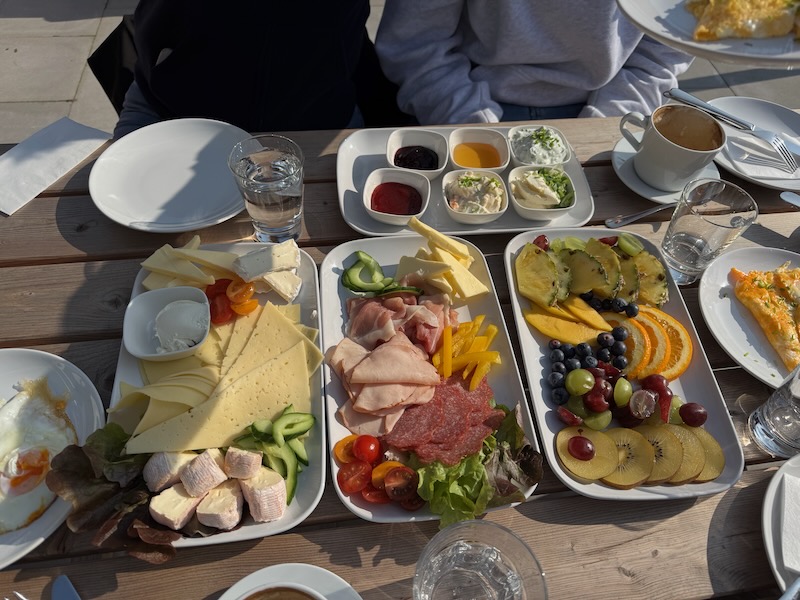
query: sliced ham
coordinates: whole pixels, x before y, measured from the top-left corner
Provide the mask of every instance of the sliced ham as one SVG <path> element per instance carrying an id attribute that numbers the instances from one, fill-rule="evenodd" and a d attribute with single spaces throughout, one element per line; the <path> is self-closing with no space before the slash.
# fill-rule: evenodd
<path id="1" fill-rule="evenodd" d="M 365 413 L 361 413 L 354 410 L 351 402 L 346 402 L 338 409 L 337 413 L 343 425 L 354 434 L 361 435 L 371 435 L 377 437 L 383 436 L 391 430 L 402 415 L 404 411 L 403 407 L 398 408 L 397 412 L 382 416 L 372 415 Z"/>
<path id="2" fill-rule="evenodd" d="M 359 302 L 353 302 L 350 306 L 346 335 L 354 341 L 369 350 L 373 349 L 378 343 L 387 341 L 393 337 L 396 332 L 393 319 L 394 313 L 377 300 L 358 298 Z"/>
<path id="3" fill-rule="evenodd" d="M 395 337 L 402 336 L 398 342 L 383 344 L 379 346 L 354 367 L 351 373 L 350 379 L 351 383 L 383 383 L 390 382 L 411 383 L 423 385 L 437 385 L 440 380 L 439 375 L 435 367 L 430 363 L 421 359 L 418 352 L 402 333 L 398 333 Z"/>
<path id="4" fill-rule="evenodd" d="M 363 384 L 359 392 L 353 401 L 353 410 L 360 412 L 371 413 L 377 415 L 384 415 L 396 412 L 396 408 L 407 406 L 426 403 L 433 397 L 435 388 L 431 386 L 423 386 L 412 384 L 404 384 L 390 383 L 388 384 Z"/>

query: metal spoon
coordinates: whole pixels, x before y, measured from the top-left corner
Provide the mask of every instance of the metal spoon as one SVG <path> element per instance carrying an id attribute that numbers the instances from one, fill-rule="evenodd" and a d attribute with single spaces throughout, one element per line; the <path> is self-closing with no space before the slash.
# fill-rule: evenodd
<path id="1" fill-rule="evenodd" d="M 797 207 L 800 207 L 800 195 L 796 193 L 789 191 L 783 191 L 780 195 L 783 200 Z"/>
<path id="2" fill-rule="evenodd" d="M 669 204 L 662 204 L 652 208 L 636 213 L 628 215 L 618 215 L 605 220 L 605 225 L 610 228 L 617 228 L 621 227 L 648 216 L 669 208 L 674 210 L 675 204 L 671 203 Z"/>

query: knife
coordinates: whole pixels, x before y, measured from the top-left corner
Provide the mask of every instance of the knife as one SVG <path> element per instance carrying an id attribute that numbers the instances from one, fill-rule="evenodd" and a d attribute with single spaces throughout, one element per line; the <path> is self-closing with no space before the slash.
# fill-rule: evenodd
<path id="1" fill-rule="evenodd" d="M 60 575 L 54 580 L 51 595 L 51 600 L 81 600 L 81 599 L 69 578 L 65 575 Z"/>
<path id="2" fill-rule="evenodd" d="M 785 191 L 780 194 L 780 196 L 783 200 L 799 208 L 800 208 L 800 196 L 796 193 L 789 191 Z"/>

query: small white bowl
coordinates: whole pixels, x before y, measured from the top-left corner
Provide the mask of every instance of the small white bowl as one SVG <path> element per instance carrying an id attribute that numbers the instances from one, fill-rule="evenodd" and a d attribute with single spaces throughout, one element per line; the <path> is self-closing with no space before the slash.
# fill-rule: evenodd
<path id="1" fill-rule="evenodd" d="M 570 176 L 565 172 L 573 191 L 573 201 L 570 206 L 561 208 L 532 208 L 521 205 L 514 195 L 512 183 L 515 179 L 521 177 L 523 173 L 541 168 L 554 168 L 558 169 L 560 167 L 542 167 L 527 165 L 516 167 L 509 172 L 508 179 L 508 188 L 510 196 L 510 202 L 513 208 L 520 217 L 529 220 L 551 220 L 559 217 L 571 210 L 575 205 L 576 201 L 574 183 Z"/>
<path id="2" fill-rule="evenodd" d="M 196 345 L 182 350 L 167 352 L 158 352 L 160 345 L 159 341 L 155 334 L 155 320 L 160 311 L 172 302 L 186 300 L 202 303 L 209 312 L 209 301 L 204 291 L 195 287 L 183 286 L 161 288 L 145 292 L 133 298 L 129 303 L 125 313 L 123 327 L 123 343 L 127 351 L 132 355 L 140 359 L 152 361 L 165 361 L 178 359 L 192 355 L 205 342 L 211 323 Z"/>
<path id="3" fill-rule="evenodd" d="M 306 598 L 309 600 L 326 600 L 324 596 L 315 590 L 305 585 L 295 582 L 287 581 L 285 582 L 268 582 L 248 590 L 239 596 L 236 600 L 251 600 L 267 596 L 263 593 L 271 590 L 274 595 L 268 596 L 277 598 L 285 595 L 294 598 Z M 278 594 L 285 590 L 290 591 L 289 594 L 285 593 L 280 595 Z"/>
<path id="4" fill-rule="evenodd" d="M 509 193 L 506 185 L 501 176 L 495 172 L 487 170 L 469 169 L 461 169 L 447 172 L 442 179 L 442 194 L 447 213 L 450 218 L 460 223 L 471 225 L 476 225 L 488 223 L 496 220 L 502 216 L 507 210 L 509 203 Z M 481 176 L 491 177 L 499 181 L 503 191 L 503 200 L 501 208 L 498 212 L 492 213 L 467 213 L 458 211 L 452 208 L 449 201 L 447 193 L 447 188 L 448 184 L 469 172 Z"/>
<path id="5" fill-rule="evenodd" d="M 511 161 L 514 166 L 538 166 L 538 167 L 562 165 L 571 159 L 572 152 L 571 148 L 564 135 L 559 130 L 549 126 L 530 124 L 532 125 L 523 125 L 512 127 L 508 132 L 508 143 L 511 155 Z M 514 146 L 512 141 L 517 133 L 527 130 L 536 130 L 543 127 L 548 130 L 562 141 L 567 151 L 566 155 L 563 160 L 552 161 L 548 162 L 530 162 L 522 160 L 515 155 Z"/>
<path id="6" fill-rule="evenodd" d="M 420 218 L 427 208 L 430 197 L 430 179 L 410 169 L 386 168 L 379 168 L 370 173 L 365 183 L 363 194 L 363 201 L 364 207 L 368 214 L 376 220 L 389 225 L 405 226 L 413 215 Z M 408 185 L 414 188 L 419 192 L 422 199 L 422 206 L 420 211 L 414 214 L 402 215 L 387 213 L 371 209 L 371 199 L 374 191 L 379 184 L 393 182 Z"/>
<path id="7" fill-rule="evenodd" d="M 437 178 L 444 170 L 448 162 L 448 143 L 446 138 L 438 132 L 422 129 L 407 129 L 401 128 L 392 132 L 387 140 L 386 151 L 386 158 L 389 165 L 393 167 L 421 174 L 430 180 Z M 398 150 L 410 146 L 422 146 L 435 152 L 438 158 L 437 169 L 433 170 L 416 169 L 398 166 L 394 162 L 395 155 Z"/>
<path id="8" fill-rule="evenodd" d="M 510 157 L 510 150 L 506 136 L 498 131 L 490 128 L 470 127 L 464 127 L 453 130 L 450 134 L 448 142 L 449 148 L 450 162 L 453 168 L 458 169 L 467 169 L 487 171 L 491 171 L 499 173 L 506 169 L 509 163 Z M 466 165 L 459 164 L 454 158 L 454 151 L 457 146 L 463 143 L 483 143 L 493 145 L 498 152 L 500 160 L 500 165 L 496 167 L 470 167 Z"/>

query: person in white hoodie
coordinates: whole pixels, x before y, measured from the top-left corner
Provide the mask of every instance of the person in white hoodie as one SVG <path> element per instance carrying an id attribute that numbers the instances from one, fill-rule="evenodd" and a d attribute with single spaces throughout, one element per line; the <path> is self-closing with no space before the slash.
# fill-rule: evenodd
<path id="1" fill-rule="evenodd" d="M 375 44 L 384 73 L 399 86 L 398 106 L 423 124 L 469 123 L 554 118 L 614 116 L 636 111 L 648 114 L 663 102 L 662 92 L 677 85 L 677 76 L 687 69 L 693 58 L 645 36 L 618 10 L 616 0 L 386 0 Z"/>

